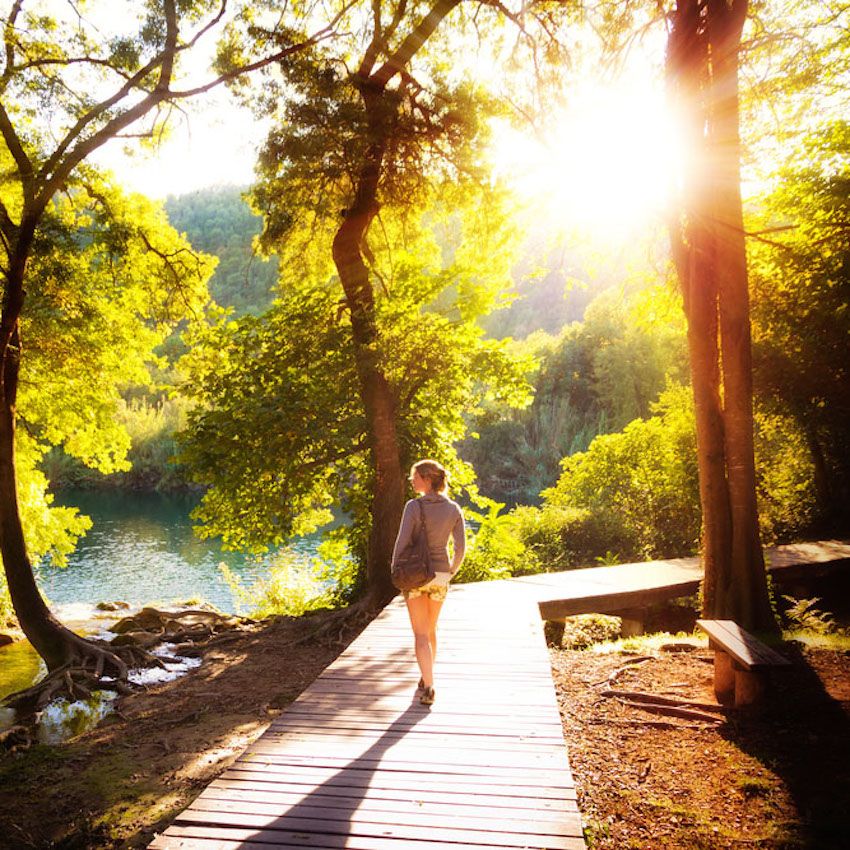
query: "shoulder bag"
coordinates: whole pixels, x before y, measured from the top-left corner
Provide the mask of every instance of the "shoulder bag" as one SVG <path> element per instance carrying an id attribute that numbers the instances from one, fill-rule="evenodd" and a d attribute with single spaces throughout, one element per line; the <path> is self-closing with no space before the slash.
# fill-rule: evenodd
<path id="1" fill-rule="evenodd" d="M 396 588 L 402 591 L 408 591 L 424 586 L 435 578 L 435 570 L 431 564 L 425 521 L 425 513 L 421 501 L 417 499 L 416 503 L 419 511 L 420 524 L 418 530 L 414 531 L 408 544 L 399 554 L 392 566 L 391 573 L 392 582 Z"/>

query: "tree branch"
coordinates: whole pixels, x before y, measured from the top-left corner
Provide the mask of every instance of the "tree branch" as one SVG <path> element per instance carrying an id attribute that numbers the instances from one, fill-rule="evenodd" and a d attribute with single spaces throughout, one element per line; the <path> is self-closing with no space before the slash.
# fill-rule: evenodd
<path id="1" fill-rule="evenodd" d="M 14 44 L 11 35 L 14 30 L 16 20 L 23 4 L 23 0 L 16 0 L 6 20 L 4 28 L 5 32 L 4 36 L 6 60 L 3 76 L 4 81 L 8 80 L 14 68 Z"/>
<path id="2" fill-rule="evenodd" d="M 7 147 L 15 162 L 21 181 L 25 205 L 32 200 L 33 194 L 34 170 L 32 163 L 26 153 L 7 113 L 4 104 L 0 100 L 0 130 Z"/>
<path id="3" fill-rule="evenodd" d="M 459 4 L 460 0 L 438 0 L 429 12 L 403 41 L 398 48 L 370 78 L 370 84 L 379 90 L 383 90 L 393 77 L 401 71 L 406 68 L 412 58 L 448 14 Z"/>

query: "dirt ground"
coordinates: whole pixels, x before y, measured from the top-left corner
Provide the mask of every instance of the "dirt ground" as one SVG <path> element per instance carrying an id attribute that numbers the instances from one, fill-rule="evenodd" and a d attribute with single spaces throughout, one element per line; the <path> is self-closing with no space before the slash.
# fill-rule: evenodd
<path id="1" fill-rule="evenodd" d="M 17 755 L 0 755 L 0 850 L 127 848 L 143 847 L 251 742 L 263 732 L 274 717 L 306 688 L 356 635 L 358 628 L 334 629 L 330 636 L 312 637 L 328 620 L 326 613 L 299 618 L 286 618 L 257 626 L 230 643 L 208 650 L 200 667 L 185 676 L 121 699 L 117 713 L 108 717 L 94 730 L 60 746 L 37 745 Z"/>
<path id="2" fill-rule="evenodd" d="M 700 702 L 712 703 L 710 652 L 704 649 L 676 652 L 642 648 L 648 659 L 634 664 L 635 654 L 552 649 L 553 670 L 590 850 L 724 850 L 730 848 L 833 850 L 849 847 L 850 767 L 850 653 L 787 646 L 782 650 L 795 661 L 792 670 L 778 678 L 765 711 L 758 715 L 732 714 L 715 723 L 654 715 L 601 694 L 606 688 L 681 696 Z M 0 756 L 0 846 L 1 850 L 133 848 L 143 846 L 289 704 L 355 636 L 354 628 L 321 642 L 309 637 L 326 620 L 326 614 L 258 626 L 235 641 L 208 652 L 201 667 L 182 678 L 122 699 L 119 712 L 93 731 L 61 746 L 37 746 L 17 755 Z"/>
<path id="3" fill-rule="evenodd" d="M 716 706 L 712 686 L 712 654 L 707 648 L 681 652 L 650 651 L 648 660 L 636 661 L 642 655 L 551 649 L 554 676 L 588 844 L 591 850 L 713 850 L 756 848 L 763 850 L 848 850 L 850 841 L 850 653 L 786 644 L 781 651 L 794 661 L 792 669 L 776 676 L 766 704 L 760 713 L 730 712 L 718 723 L 660 716 L 601 694 L 606 689 L 681 697 Z"/>

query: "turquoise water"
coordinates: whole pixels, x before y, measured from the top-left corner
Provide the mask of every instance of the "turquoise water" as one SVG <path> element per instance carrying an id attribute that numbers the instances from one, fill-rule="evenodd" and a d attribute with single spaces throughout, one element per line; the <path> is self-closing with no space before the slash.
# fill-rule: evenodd
<path id="1" fill-rule="evenodd" d="M 60 611 L 70 605 L 92 605 L 101 601 L 123 601 L 134 605 L 202 597 L 224 611 L 233 612 L 235 607 L 232 595 L 219 570 L 219 563 L 226 563 L 247 585 L 268 574 L 268 560 L 222 550 L 218 542 L 198 539 L 193 533 L 190 512 L 197 503 L 197 497 L 142 493 L 67 491 L 57 495 L 56 504 L 76 506 L 93 520 L 93 527 L 78 545 L 65 568 L 42 565 L 37 572 L 40 588 L 52 606 Z M 293 547 L 306 560 L 317 551 L 319 535 L 295 540 Z"/>
<path id="2" fill-rule="evenodd" d="M 93 525 L 62 569 L 43 563 L 36 570 L 39 585 L 50 606 L 64 623 L 82 634 L 102 630 L 105 618 L 114 622 L 123 612 L 99 616 L 94 608 L 98 602 L 124 601 L 135 608 L 148 603 L 167 604 L 200 597 L 226 612 L 235 612 L 235 602 L 218 566 L 225 562 L 246 586 L 268 575 L 269 557 L 261 558 L 223 551 L 217 542 L 195 538 L 189 513 L 198 502 L 193 496 L 118 492 L 66 491 L 56 496 L 56 504 L 75 506 L 92 519 Z M 0 698 L 32 683 L 44 672 L 42 663 L 27 641 L 0 648 Z M 306 562 L 316 551 L 321 538 L 319 534 L 293 541 L 293 550 Z M 0 729 L 10 721 L 8 717 L 0 715 Z"/>

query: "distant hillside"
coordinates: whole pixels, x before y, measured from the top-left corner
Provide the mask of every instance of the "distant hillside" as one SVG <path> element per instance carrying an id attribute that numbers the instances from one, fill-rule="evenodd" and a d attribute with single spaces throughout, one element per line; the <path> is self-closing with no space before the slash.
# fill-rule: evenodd
<path id="1" fill-rule="evenodd" d="M 252 212 L 242 197 L 246 187 L 227 186 L 204 189 L 180 196 L 168 196 L 165 206 L 172 225 L 187 235 L 195 248 L 219 257 L 220 263 L 209 286 L 215 301 L 223 306 L 234 308 L 237 314 L 260 314 L 271 304 L 278 267 L 277 258 L 265 261 L 253 254 L 252 241 L 262 228 L 261 218 Z M 522 258 L 513 271 L 515 303 L 485 319 L 485 329 L 490 336 L 521 339 L 538 330 L 557 335 L 564 326 L 582 319 L 587 306 L 600 291 L 623 280 L 624 269 L 618 257 L 607 257 L 602 260 L 585 256 L 581 246 L 553 247 L 545 238 L 532 236 L 525 246 Z"/>
<path id="2" fill-rule="evenodd" d="M 199 250 L 219 257 L 220 262 L 210 284 L 211 295 L 219 305 L 234 308 L 237 314 L 260 314 L 270 305 L 278 267 L 276 258 L 266 261 L 253 254 L 252 240 L 261 230 L 263 220 L 252 212 L 242 197 L 245 187 L 224 186 L 199 190 L 188 194 L 167 197 L 165 205 L 170 222 L 178 231 L 185 232 L 193 246 Z"/>

